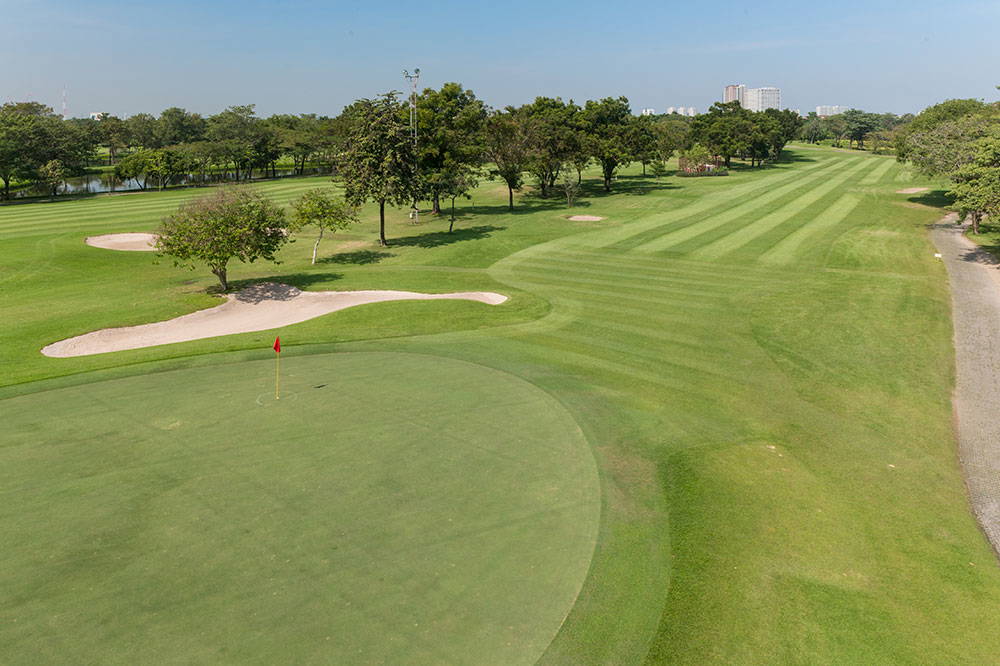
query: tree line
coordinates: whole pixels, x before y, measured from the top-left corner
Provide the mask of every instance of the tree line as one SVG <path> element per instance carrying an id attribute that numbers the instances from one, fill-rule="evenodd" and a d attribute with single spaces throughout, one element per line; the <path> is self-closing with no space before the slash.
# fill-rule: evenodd
<path id="1" fill-rule="evenodd" d="M 48 184 L 54 193 L 67 177 L 84 174 L 97 156 L 98 147 L 105 147 L 107 164 L 119 180 L 132 180 L 142 189 L 168 187 L 189 174 L 221 173 L 237 181 L 275 174 L 280 159 L 289 160 L 295 173 L 303 174 L 309 164 L 331 173 L 339 173 L 350 146 L 366 145 L 365 132 L 378 132 L 379 122 L 371 114 L 378 107 L 393 126 L 383 128 L 399 140 L 410 136 L 412 147 L 399 158 L 415 166 L 406 199 L 430 201 L 434 213 L 441 213 L 441 202 L 465 196 L 481 177 L 500 178 L 509 188 L 509 204 L 513 208 L 513 194 L 530 178 L 544 198 L 559 193 L 572 200 L 579 188 L 584 168 L 595 162 L 601 169 L 603 188 L 609 192 L 618 170 L 635 161 L 662 175 L 665 162 L 678 151 L 696 150 L 690 154 L 700 160 L 704 151 L 728 164 L 733 156 L 747 157 L 756 164 L 777 158 L 783 145 L 796 134 L 799 122 L 793 112 L 772 110 L 755 114 L 732 105 L 715 105 L 709 113 L 693 119 L 678 115 L 634 116 L 625 97 L 586 101 L 583 105 L 557 98 L 539 97 L 529 104 L 492 109 L 459 83 L 447 83 L 438 90 L 427 88 L 416 97 L 417 141 L 409 133 L 409 104 L 396 93 L 351 104 L 336 118 L 311 114 L 258 117 L 253 105 L 233 106 L 209 118 L 172 106 L 157 117 L 143 112 L 124 119 L 105 113 L 94 119 L 62 119 L 40 103 L 12 103 L 0 107 L 0 177 L 4 182 L 3 197 L 9 199 L 11 182 Z"/>
<path id="2" fill-rule="evenodd" d="M 970 219 L 973 233 L 979 233 L 982 220 L 986 217 L 996 220 L 1000 219 L 1000 103 L 988 103 L 973 99 L 953 99 L 925 109 L 897 134 L 895 146 L 898 160 L 908 162 L 919 172 L 928 176 L 946 178 L 952 183 L 948 195 L 953 201 L 952 206 L 964 220 Z"/>
<path id="3" fill-rule="evenodd" d="M 877 153 L 894 146 L 896 132 L 914 119 L 913 114 L 898 115 L 891 113 L 874 113 L 852 108 L 842 113 L 830 116 L 822 117 L 811 111 L 803 123 L 800 136 L 803 140 L 815 144 L 829 139 L 834 147 L 841 147 L 846 140 L 848 148 L 855 146 L 859 149 L 864 149 L 866 140 L 872 152 Z"/>

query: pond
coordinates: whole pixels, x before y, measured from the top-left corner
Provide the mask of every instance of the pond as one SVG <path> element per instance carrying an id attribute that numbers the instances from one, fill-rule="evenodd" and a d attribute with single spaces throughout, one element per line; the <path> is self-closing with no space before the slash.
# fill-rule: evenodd
<path id="1" fill-rule="evenodd" d="M 77 194 L 92 194 L 110 192 L 138 191 L 143 189 L 141 179 L 118 179 L 111 173 L 100 173 L 68 178 L 58 190 L 58 195 Z M 212 173 L 192 173 L 176 177 L 171 182 L 171 186 L 208 184 L 232 181 L 235 175 L 231 172 L 214 172 Z M 36 184 L 30 186 L 11 190 L 11 198 L 46 197 L 52 193 L 45 184 Z M 281 178 L 299 175 L 294 169 L 277 169 L 273 172 L 267 171 L 267 177 L 253 178 L 254 181 L 273 178 Z M 316 168 L 306 168 L 301 175 L 319 175 L 327 172 L 327 170 Z M 156 190 L 156 180 L 151 179 L 145 189 Z"/>

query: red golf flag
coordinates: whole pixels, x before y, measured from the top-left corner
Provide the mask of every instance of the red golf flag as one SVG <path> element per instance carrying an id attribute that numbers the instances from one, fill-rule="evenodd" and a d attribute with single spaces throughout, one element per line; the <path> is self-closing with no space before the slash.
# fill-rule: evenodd
<path id="1" fill-rule="evenodd" d="M 273 347 L 273 348 L 276 353 L 280 353 L 281 351 L 280 336 L 276 338 Z"/>

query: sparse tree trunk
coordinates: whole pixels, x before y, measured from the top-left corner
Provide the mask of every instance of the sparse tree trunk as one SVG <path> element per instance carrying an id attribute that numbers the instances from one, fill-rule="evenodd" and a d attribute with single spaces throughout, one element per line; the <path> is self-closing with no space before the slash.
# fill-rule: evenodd
<path id="1" fill-rule="evenodd" d="M 644 161 L 642 161 L 642 176 L 645 177 L 646 177 L 646 162 Z"/>
<path id="2" fill-rule="evenodd" d="M 440 194 L 436 190 L 433 194 L 432 203 L 432 214 L 437 215 L 441 215 L 440 200 Z"/>
<path id="3" fill-rule="evenodd" d="M 456 197 L 452 196 L 451 199 L 451 212 L 450 223 L 448 233 L 452 233 L 455 219 L 455 201 Z"/>
<path id="4" fill-rule="evenodd" d="M 322 240 L 324 231 L 323 227 L 319 227 L 319 235 L 317 239 L 314 244 L 312 255 L 312 264 L 315 265 L 316 261 L 317 253 L 320 242 Z"/>
<path id="5" fill-rule="evenodd" d="M 4 187 L 4 191 L 3 200 L 8 201 L 10 198 L 10 177 L 8 176 L 3 177 Z"/>
<path id="6" fill-rule="evenodd" d="M 509 210 L 512 212 L 514 209 L 513 194 L 513 189 L 508 182 L 509 204 Z"/>
<path id="7" fill-rule="evenodd" d="M 227 279 L 227 270 L 225 266 L 210 269 L 212 273 L 216 275 L 220 282 L 223 292 L 228 292 L 229 285 Z"/>
<path id="8" fill-rule="evenodd" d="M 380 246 L 384 247 L 388 246 L 385 235 L 385 199 L 380 199 L 379 204 L 380 225 L 379 230 L 379 242 Z"/>
<path id="9" fill-rule="evenodd" d="M 980 233 L 979 228 L 982 215 L 980 212 L 977 211 L 972 213 L 972 225 L 973 233 L 977 235 Z"/>

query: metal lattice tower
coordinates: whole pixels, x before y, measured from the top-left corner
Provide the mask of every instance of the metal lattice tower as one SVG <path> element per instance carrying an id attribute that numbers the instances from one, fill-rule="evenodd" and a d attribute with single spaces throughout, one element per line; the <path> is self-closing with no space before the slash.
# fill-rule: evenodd
<path id="1" fill-rule="evenodd" d="M 411 75 L 407 69 L 403 71 L 404 78 L 409 81 L 411 86 L 410 103 L 410 131 L 414 152 L 414 174 L 418 173 L 419 165 L 417 153 L 417 105 L 416 107 L 418 84 L 421 70 L 417 67 Z M 414 224 L 419 224 L 419 210 L 416 200 L 413 203 L 411 211 L 411 218 Z"/>

